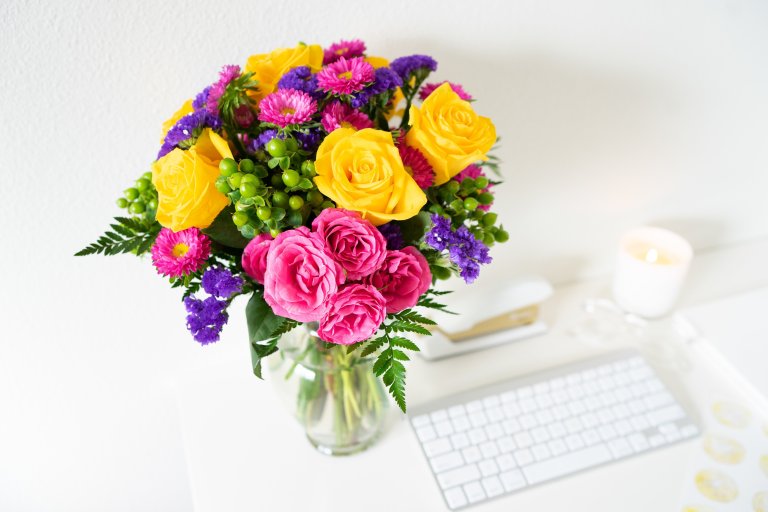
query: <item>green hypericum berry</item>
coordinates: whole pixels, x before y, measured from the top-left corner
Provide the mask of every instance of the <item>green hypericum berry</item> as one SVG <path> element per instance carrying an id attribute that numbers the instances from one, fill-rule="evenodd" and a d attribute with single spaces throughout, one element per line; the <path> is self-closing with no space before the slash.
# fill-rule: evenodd
<path id="1" fill-rule="evenodd" d="M 310 176 L 314 176 L 315 174 L 315 166 L 314 162 L 310 160 L 307 160 L 303 162 L 301 166 L 301 170 L 302 174 Z"/>
<path id="2" fill-rule="evenodd" d="M 446 191 L 447 190 L 450 194 L 454 195 L 458 192 L 460 188 L 460 184 L 456 181 L 452 180 L 445 184 Z"/>
<path id="3" fill-rule="evenodd" d="M 481 176 L 475 179 L 475 184 L 478 189 L 482 189 L 486 188 L 489 184 L 489 180 L 486 176 Z"/>
<path id="4" fill-rule="evenodd" d="M 270 181 L 273 187 L 279 187 L 283 185 L 282 179 L 281 175 L 275 175 L 271 176 Z"/>
<path id="5" fill-rule="evenodd" d="M 274 138 L 267 143 L 266 148 L 267 152 L 273 157 L 277 158 L 285 156 L 286 152 L 286 142 L 278 138 Z"/>
<path id="6" fill-rule="evenodd" d="M 453 210 L 457 212 L 465 210 L 464 209 L 464 202 L 460 199 L 456 199 L 449 204 L 449 207 Z"/>
<path id="7" fill-rule="evenodd" d="M 485 245 L 490 247 L 494 244 L 495 240 L 494 236 L 490 233 L 485 233 L 484 237 L 483 238 L 483 242 Z"/>
<path id="8" fill-rule="evenodd" d="M 479 204 L 477 199 L 476 199 L 472 197 L 469 197 L 464 200 L 463 204 L 466 209 L 470 211 L 472 211 L 476 210 Z"/>
<path id="9" fill-rule="evenodd" d="M 494 225 L 497 219 L 497 214 L 492 212 L 489 212 L 484 215 L 482 219 L 482 222 L 484 226 L 489 227 Z"/>
<path id="10" fill-rule="evenodd" d="M 444 267 L 431 267 L 432 275 L 438 279 L 444 279 L 442 280 L 448 279 L 452 276 L 450 270 Z"/>
<path id="11" fill-rule="evenodd" d="M 126 198 L 122 198 L 122 197 L 117 199 L 116 203 L 119 208 L 126 208 L 128 207 L 130 203 L 129 202 Z"/>
<path id="12" fill-rule="evenodd" d="M 468 190 L 475 188 L 475 180 L 471 178 L 468 177 L 463 179 L 460 185 L 461 189 Z"/>
<path id="13" fill-rule="evenodd" d="M 436 214 L 441 215 L 445 212 L 444 211 L 442 207 L 438 205 L 431 205 L 429 209 L 430 212 Z"/>
<path id="14" fill-rule="evenodd" d="M 257 187 L 254 183 L 246 182 L 241 182 L 239 189 L 240 193 L 243 198 L 249 198 L 255 196 L 257 192 Z"/>
<path id="15" fill-rule="evenodd" d="M 480 204 L 487 205 L 491 204 L 494 200 L 494 198 L 493 194 L 486 192 L 485 192 L 478 195 L 477 198 Z"/>
<path id="16" fill-rule="evenodd" d="M 147 190 L 148 189 L 150 185 L 150 181 L 145 179 L 146 178 L 141 178 L 137 180 L 136 181 L 135 186 L 138 190 L 139 192 L 143 192 Z"/>
<path id="17" fill-rule="evenodd" d="M 283 208 L 288 205 L 289 197 L 285 192 L 281 191 L 275 191 L 272 195 L 272 201 L 273 205 Z"/>
<path id="18" fill-rule="evenodd" d="M 129 211 L 132 213 L 137 214 L 141 214 L 145 212 L 146 208 L 146 206 L 144 202 L 140 201 L 136 201 L 130 204 Z"/>
<path id="19" fill-rule="evenodd" d="M 288 170 L 284 171 L 282 175 L 282 181 L 288 188 L 297 186 L 301 178 L 298 172 L 289 168 Z"/>
<path id="20" fill-rule="evenodd" d="M 223 194 L 226 194 L 230 192 L 231 188 L 227 182 L 227 178 L 221 176 L 216 180 L 215 185 L 217 190 Z"/>
<path id="21" fill-rule="evenodd" d="M 148 210 L 156 211 L 158 207 L 158 203 L 157 199 L 153 198 L 148 201 L 146 206 Z"/>
<path id="22" fill-rule="evenodd" d="M 310 190 L 307 195 L 307 200 L 312 206 L 317 207 L 321 205 L 324 200 L 324 196 L 317 190 Z"/>
<path id="23" fill-rule="evenodd" d="M 506 242 L 509 238 L 509 233 L 502 229 L 499 229 L 494 235 L 495 240 L 500 243 Z"/>
<path id="24" fill-rule="evenodd" d="M 236 172 L 229 176 L 228 181 L 229 185 L 233 188 L 231 189 L 236 189 L 240 186 L 243 175 L 243 174 L 239 172 Z"/>
<path id="25" fill-rule="evenodd" d="M 255 168 L 255 163 L 251 160 L 246 158 L 246 159 L 241 160 L 239 163 L 239 169 L 240 171 L 245 173 L 249 173 L 253 172 Z"/>
<path id="26" fill-rule="evenodd" d="M 261 184 L 261 180 L 256 176 L 253 174 L 244 174 L 241 179 L 241 187 L 243 185 L 242 184 L 249 183 L 253 184 L 257 186 Z"/>
<path id="27" fill-rule="evenodd" d="M 272 216 L 272 212 L 270 208 L 265 206 L 262 206 L 257 208 L 257 216 L 260 220 L 265 221 L 269 220 Z"/>
<path id="28" fill-rule="evenodd" d="M 139 194 L 139 191 L 135 188 L 132 187 L 125 190 L 124 193 L 125 198 L 130 201 L 133 201 L 138 198 Z"/>
<path id="29" fill-rule="evenodd" d="M 293 210 L 297 210 L 301 209 L 304 204 L 304 200 L 302 197 L 294 195 L 290 197 L 289 202 L 289 207 Z"/>
<path id="30" fill-rule="evenodd" d="M 273 228 L 269 230 L 270 235 L 274 238 L 276 238 L 281 232 L 280 230 L 276 228 Z"/>
<path id="31" fill-rule="evenodd" d="M 230 176 L 238 170 L 238 166 L 234 159 L 230 158 L 225 158 L 220 161 L 219 168 L 222 175 L 226 177 Z"/>
<path id="32" fill-rule="evenodd" d="M 321 209 L 334 208 L 335 206 L 335 204 L 333 202 L 326 200 L 320 205 Z"/>
<path id="33" fill-rule="evenodd" d="M 151 182 L 152 180 L 152 175 L 151 171 L 147 171 L 149 172 L 145 172 L 142 176 L 145 180 L 146 179 Z"/>
<path id="34" fill-rule="evenodd" d="M 248 223 L 248 216 L 246 213 L 238 211 L 233 214 L 232 217 L 233 222 L 237 227 L 241 227 Z"/>
<path id="35" fill-rule="evenodd" d="M 298 144 L 296 140 L 292 138 L 289 138 L 285 140 L 285 142 L 286 150 L 291 153 L 296 152 L 298 149 Z"/>

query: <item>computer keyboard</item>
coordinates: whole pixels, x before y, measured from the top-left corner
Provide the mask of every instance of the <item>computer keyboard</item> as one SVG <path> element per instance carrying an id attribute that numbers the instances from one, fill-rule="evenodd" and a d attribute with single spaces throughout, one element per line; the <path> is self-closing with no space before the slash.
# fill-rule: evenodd
<path id="1" fill-rule="evenodd" d="M 700 429 L 637 351 L 622 351 L 526 376 L 442 399 L 414 410 L 409 419 L 448 507 L 453 510 L 515 492 L 610 462 L 624 459 L 696 436 Z"/>

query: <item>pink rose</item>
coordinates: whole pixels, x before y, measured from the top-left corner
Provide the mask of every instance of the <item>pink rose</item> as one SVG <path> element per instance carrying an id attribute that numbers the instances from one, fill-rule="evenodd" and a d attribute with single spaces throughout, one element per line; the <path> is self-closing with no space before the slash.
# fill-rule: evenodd
<path id="1" fill-rule="evenodd" d="M 385 317 L 386 311 L 386 300 L 378 290 L 371 286 L 360 284 L 351 284 L 344 287 L 330 299 L 330 307 L 320 322 L 320 326 L 317 332 L 319 337 L 327 342 L 346 345 L 352 344 L 370 338 L 378 329 Z"/>
<path id="2" fill-rule="evenodd" d="M 268 252 L 273 242 L 272 236 L 268 233 L 262 233 L 250 241 L 244 250 L 242 258 L 242 266 L 246 273 L 258 283 L 264 284 L 264 277 L 266 269 Z"/>
<path id="3" fill-rule="evenodd" d="M 323 242 L 317 234 L 311 233 L 305 226 L 282 233 L 273 241 L 268 251 L 266 270 L 264 277 L 264 298 L 277 315 L 303 322 L 319 321 L 329 308 L 329 299 L 336 293 L 345 279 L 342 267 L 332 259 L 325 250 Z"/>
<path id="4" fill-rule="evenodd" d="M 349 280 L 358 280 L 375 272 L 382 264 L 386 255 L 386 240 L 376 227 L 366 220 L 362 219 L 358 213 L 342 209 L 329 208 L 322 211 L 320 215 L 313 221 L 312 226 L 315 231 L 325 242 L 326 249 L 332 256 L 346 271 Z"/>
<path id="5" fill-rule="evenodd" d="M 379 270 L 363 281 L 377 288 L 381 293 L 387 302 L 387 313 L 396 313 L 408 308 L 415 306 L 420 296 L 428 290 L 432 277 L 428 264 L 424 256 L 415 248 L 410 246 L 400 250 L 388 251 L 385 261 Z"/>

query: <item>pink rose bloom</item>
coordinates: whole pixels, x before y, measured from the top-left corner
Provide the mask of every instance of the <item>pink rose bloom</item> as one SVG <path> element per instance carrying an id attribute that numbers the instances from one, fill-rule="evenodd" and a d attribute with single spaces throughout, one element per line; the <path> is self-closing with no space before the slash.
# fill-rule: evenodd
<path id="1" fill-rule="evenodd" d="M 358 280 L 375 272 L 382 264 L 386 256 L 386 240 L 380 232 L 369 221 L 362 219 L 358 213 L 342 209 L 329 208 L 322 211 L 312 224 L 313 229 L 325 243 L 326 250 L 332 255 L 333 259 L 343 267 L 349 280 Z"/>
<path id="2" fill-rule="evenodd" d="M 419 298 L 429 288 L 432 278 L 426 258 L 415 248 L 410 246 L 400 250 L 388 251 L 387 255 L 383 264 L 376 273 L 364 280 L 365 284 L 370 284 L 379 290 L 387 302 L 387 313 L 396 313 L 408 308 L 415 306 Z"/>
<path id="3" fill-rule="evenodd" d="M 326 252 L 322 239 L 303 226 L 296 229 L 283 232 L 273 241 L 268 251 L 266 270 L 264 277 L 264 298 L 276 315 L 303 322 L 319 321 L 328 309 L 330 299 L 345 280 L 343 268 Z"/>
<path id="4" fill-rule="evenodd" d="M 345 345 L 353 344 L 371 337 L 378 329 L 385 317 L 386 311 L 386 301 L 380 292 L 374 287 L 361 284 L 352 284 L 344 287 L 330 299 L 330 307 L 320 322 L 320 326 L 317 332 L 319 337 L 327 342 Z"/>
<path id="5" fill-rule="evenodd" d="M 268 252 L 273 242 L 272 236 L 268 233 L 262 233 L 250 241 L 244 250 L 242 258 L 242 266 L 246 273 L 253 279 L 260 284 L 264 284 L 264 278 L 266 269 Z"/>

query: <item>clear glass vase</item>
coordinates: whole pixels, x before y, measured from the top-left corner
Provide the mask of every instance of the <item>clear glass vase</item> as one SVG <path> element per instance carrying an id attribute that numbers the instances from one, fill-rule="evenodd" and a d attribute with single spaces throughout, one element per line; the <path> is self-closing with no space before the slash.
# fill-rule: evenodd
<path id="1" fill-rule="evenodd" d="M 374 359 L 370 357 L 362 358 L 357 354 L 347 354 L 347 347 L 338 345 L 329 348 L 317 337 L 315 325 L 308 324 L 296 328 L 284 335 L 278 343 L 279 353 L 267 359 L 271 380 L 286 404 L 304 428 L 308 439 L 317 450 L 327 455 L 350 455 L 364 450 L 373 444 L 381 434 L 389 402 L 385 389 L 372 370 Z"/>

